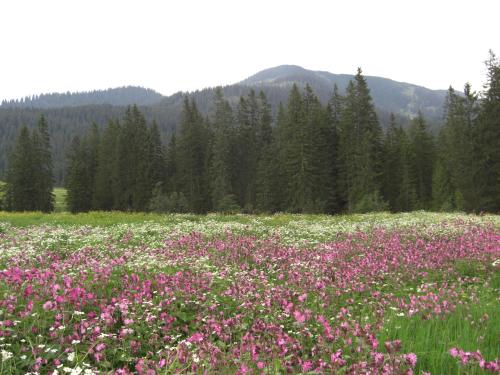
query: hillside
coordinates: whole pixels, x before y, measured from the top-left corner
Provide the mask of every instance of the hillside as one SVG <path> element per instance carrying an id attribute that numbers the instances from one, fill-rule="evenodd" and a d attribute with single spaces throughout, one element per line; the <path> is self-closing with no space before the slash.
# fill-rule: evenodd
<path id="1" fill-rule="evenodd" d="M 394 81 L 390 79 L 371 76 L 366 77 L 376 107 L 383 111 L 411 117 L 415 116 L 419 110 L 428 118 L 439 118 L 442 113 L 444 99 L 446 95 L 446 90 L 433 90 L 412 84 Z M 295 65 L 283 65 L 264 70 L 244 80 L 240 84 L 258 88 L 281 87 L 287 90 L 295 83 L 303 85 L 307 83 L 313 87 L 316 93 L 323 101 L 327 100 L 332 90 L 333 85 L 336 84 L 342 92 L 354 75 L 342 74 L 335 74 L 324 71 L 311 71 Z"/>
<path id="2" fill-rule="evenodd" d="M 45 115 L 50 126 L 54 157 L 55 175 L 57 184 L 62 184 L 66 149 L 73 136 L 83 134 L 93 121 L 103 127 L 110 119 L 122 117 L 127 105 L 137 103 L 148 121 L 156 120 L 165 138 L 177 125 L 179 121 L 184 93 L 180 92 L 169 96 L 163 96 L 153 90 L 130 86 L 108 90 L 60 94 L 46 94 L 20 100 L 4 101 L 0 107 L 0 177 L 4 175 L 8 150 L 23 123 L 34 128 L 41 113 Z M 280 102 L 286 103 L 293 82 L 303 87 L 308 82 L 323 103 L 327 103 L 335 83 L 343 93 L 352 75 L 307 70 L 298 66 L 284 65 L 264 70 L 238 83 L 223 87 L 224 94 L 231 104 L 236 106 L 240 96 L 247 95 L 250 90 L 263 90 L 266 94 L 274 112 Z M 420 110 L 429 121 L 432 129 L 439 122 L 446 92 L 441 90 L 430 90 L 423 87 L 384 78 L 367 76 L 367 79 L 382 126 L 387 124 L 390 111 L 396 113 L 399 122 L 403 124 Z M 194 98 L 200 111 L 205 114 L 210 114 L 214 92 L 213 87 L 188 93 Z"/>
<path id="3" fill-rule="evenodd" d="M 72 107 L 94 105 L 102 105 L 104 104 L 116 106 L 124 106 L 133 104 L 142 105 L 151 105 L 159 102 L 164 97 L 153 90 L 140 87 L 130 86 L 125 87 L 115 88 L 104 90 L 97 90 L 85 92 L 68 93 L 52 93 L 23 98 L 18 100 L 3 101 L 0 107 L 31 108 L 53 108 Z"/>

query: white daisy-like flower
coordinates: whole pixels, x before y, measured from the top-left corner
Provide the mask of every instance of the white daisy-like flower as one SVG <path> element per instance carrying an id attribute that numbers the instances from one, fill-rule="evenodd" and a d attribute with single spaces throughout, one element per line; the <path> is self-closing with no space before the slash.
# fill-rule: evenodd
<path id="1" fill-rule="evenodd" d="M 13 353 L 5 350 L 1 350 L 1 354 L 2 358 L 3 361 L 7 360 L 13 357 Z"/>

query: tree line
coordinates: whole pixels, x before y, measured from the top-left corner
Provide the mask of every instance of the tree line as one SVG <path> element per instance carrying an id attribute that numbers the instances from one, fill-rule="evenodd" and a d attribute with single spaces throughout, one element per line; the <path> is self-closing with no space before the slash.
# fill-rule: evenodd
<path id="1" fill-rule="evenodd" d="M 449 211 L 454 210 L 500 212 L 500 65 L 492 51 L 486 64 L 488 75 L 484 90 L 478 95 L 466 84 L 463 96 L 450 87 L 446 100 L 443 124 L 436 136 L 428 130 L 426 121 L 421 114 L 404 127 L 392 115 L 389 127 L 382 131 L 365 78 L 359 70 L 342 95 L 336 85 L 327 104 L 323 105 L 308 84 L 302 91 L 294 84 L 285 104 L 280 105 L 274 119 L 265 93 L 251 91 L 233 107 L 223 96 L 222 89 L 215 90 L 211 114 L 203 116 L 192 98 L 184 97 L 180 124 L 166 145 L 162 144 L 158 127 L 153 121 L 150 126 L 137 106 L 129 107 L 121 120 L 111 120 L 101 132 L 95 123 L 83 137 L 75 137 L 67 154 L 66 186 L 68 207 L 73 212 L 96 210 L 116 210 L 205 213 L 210 211 L 227 212 L 256 212 L 335 213 L 389 210 L 396 212 L 420 209 Z M 22 129 L 14 151 L 10 157 L 5 208 L 13 210 L 43 209 L 39 206 L 29 207 L 14 203 L 12 192 L 21 173 L 17 172 L 21 150 L 41 134 L 29 136 L 27 129 Z M 28 179 L 36 181 L 35 175 L 47 169 L 32 168 L 34 172 Z"/>

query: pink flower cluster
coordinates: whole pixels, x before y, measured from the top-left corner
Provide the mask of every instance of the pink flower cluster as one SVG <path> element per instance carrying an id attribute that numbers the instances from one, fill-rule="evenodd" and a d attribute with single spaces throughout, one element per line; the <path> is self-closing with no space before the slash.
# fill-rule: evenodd
<path id="1" fill-rule="evenodd" d="M 460 275 L 455 268 L 456 261 L 464 260 L 490 264 L 500 256 L 499 237 L 492 228 L 471 227 L 455 237 L 420 238 L 416 229 L 354 233 L 336 241 L 312 247 L 283 246 L 278 238 L 260 239 L 249 236 L 234 236 L 228 233 L 221 238 L 206 238 L 196 233 L 165 241 L 163 246 L 153 247 L 110 236 L 101 246 L 88 246 L 72 252 L 45 248 L 36 258 L 22 252 L 7 260 L 0 274 L 0 320 L 0 342 L 16 354 L 2 363 L 27 372 L 32 371 L 54 374 L 62 368 L 80 368 L 97 373 L 142 374 L 193 372 L 255 374 L 270 372 L 288 372 L 412 374 L 417 365 L 417 354 L 403 352 L 400 340 L 388 341 L 380 347 L 378 340 L 389 308 L 397 309 L 407 316 L 420 315 L 425 319 L 451 313 L 462 300 Z M 479 352 L 470 353 L 452 349 L 451 353 L 465 364 L 473 362 L 485 369 L 498 372 L 498 360 L 485 362 Z M 425 283 L 427 273 L 437 270 L 451 275 L 448 280 L 438 283 Z M 408 283 L 422 284 L 420 290 L 402 297 L 396 292 L 404 289 Z"/>

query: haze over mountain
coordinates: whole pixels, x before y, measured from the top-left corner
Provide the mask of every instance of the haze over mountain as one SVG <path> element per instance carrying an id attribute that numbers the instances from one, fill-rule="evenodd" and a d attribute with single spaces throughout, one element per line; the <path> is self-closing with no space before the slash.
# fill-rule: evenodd
<path id="1" fill-rule="evenodd" d="M 385 78 L 370 76 L 365 76 L 375 105 L 378 109 L 388 112 L 393 112 L 400 115 L 414 117 L 420 111 L 427 117 L 435 118 L 441 116 L 443 102 L 446 95 L 446 90 L 433 90 L 417 85 L 395 81 Z M 295 83 L 303 85 L 308 84 L 313 87 L 316 94 L 325 102 L 329 97 L 335 83 L 342 93 L 354 75 L 344 74 L 334 74 L 329 72 L 308 70 L 296 65 L 283 65 L 264 70 L 240 82 L 240 84 L 261 88 L 272 87 L 282 87 L 288 90 Z"/>
<path id="2" fill-rule="evenodd" d="M 54 93 L 30 97 L 19 100 L 3 101 L 0 107 L 0 179 L 4 174 L 8 149 L 17 135 L 19 128 L 25 124 L 31 127 L 35 126 L 39 117 L 43 113 L 47 118 L 53 146 L 56 179 L 58 183 L 62 182 L 66 148 L 73 136 L 83 134 L 93 121 L 103 127 L 110 119 L 121 118 L 127 105 L 137 104 L 149 122 L 156 120 L 165 138 L 179 123 L 184 93 L 180 92 L 169 96 L 164 96 L 150 89 L 130 86 L 113 89 L 74 93 Z M 223 87 L 224 96 L 234 107 L 238 102 L 240 97 L 247 94 L 251 89 L 265 91 L 274 113 L 280 102 L 286 104 L 291 86 L 295 83 L 302 87 L 309 84 L 324 104 L 328 101 L 335 83 L 342 94 L 353 75 L 308 70 L 294 65 L 282 65 L 261 71 L 237 83 Z M 388 123 L 389 112 L 395 112 L 399 122 L 403 125 L 420 110 L 433 127 L 441 118 L 446 90 L 432 90 L 413 84 L 398 82 L 385 78 L 366 76 L 367 80 L 382 126 Z M 193 97 L 200 111 L 207 115 L 211 112 L 214 93 L 214 87 L 187 93 Z"/>
<path id="3" fill-rule="evenodd" d="M 105 104 L 117 106 L 122 106 L 132 104 L 136 104 L 141 106 L 154 104 L 159 102 L 163 97 L 162 95 L 153 90 L 140 87 L 130 86 L 114 88 L 104 90 L 97 90 L 85 92 L 50 93 L 8 101 L 4 100 L 1 107 L 38 108 L 55 108 Z"/>
<path id="4" fill-rule="evenodd" d="M 230 101 L 248 91 L 249 87 L 266 92 L 270 97 L 271 104 L 275 106 L 280 102 L 286 102 L 289 89 L 295 83 L 301 86 L 310 85 L 323 102 L 327 102 L 335 83 L 343 93 L 348 83 L 354 76 L 349 74 L 335 74 L 324 71 L 313 71 L 294 65 L 282 65 L 261 71 L 237 83 L 224 87 L 225 94 Z M 86 92 L 68 93 L 53 93 L 2 102 L 2 107 L 39 108 L 56 108 L 106 104 L 116 106 L 124 106 L 134 104 L 141 106 L 153 106 L 158 104 L 166 107 L 174 105 L 179 99 L 179 93 L 169 96 L 164 96 L 151 89 L 131 86 Z M 414 117 L 420 111 L 428 118 L 440 118 L 446 90 L 433 90 L 413 84 L 394 81 L 390 79 L 371 76 L 366 76 L 375 105 L 382 112 L 393 112 L 402 116 Z M 209 88 L 190 93 L 200 100 L 200 109 L 205 112 L 205 95 L 213 91 Z"/>

